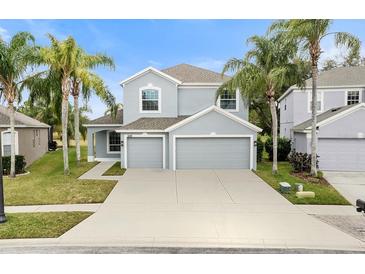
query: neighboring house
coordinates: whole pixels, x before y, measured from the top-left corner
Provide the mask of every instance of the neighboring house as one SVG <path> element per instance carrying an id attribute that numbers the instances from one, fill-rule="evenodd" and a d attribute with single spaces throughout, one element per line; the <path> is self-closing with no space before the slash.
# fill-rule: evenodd
<path id="1" fill-rule="evenodd" d="M 208 70 L 185 64 L 181 64 L 170 68 L 161 70 L 149 67 L 122 81 L 124 109 L 116 119 L 106 116 L 93 120 L 86 125 L 88 132 L 88 161 L 95 161 L 120 160 L 123 167 L 130 168 L 164 168 L 168 169 L 227 168 L 239 168 L 256 169 L 256 138 L 261 129 L 248 122 L 248 106 L 238 91 L 221 96 L 217 101 L 216 92 L 218 87 L 229 78 Z"/>
<path id="2" fill-rule="evenodd" d="M 18 112 L 15 112 L 15 149 L 16 155 L 21 155 L 25 156 L 25 160 L 27 165 L 38 159 L 48 151 L 49 133 L 50 126 L 30 117 Z M 2 156 L 10 156 L 11 150 L 10 118 L 9 117 L 8 108 L 0 105 L 0 124 L 2 151 Z"/>
<path id="3" fill-rule="evenodd" d="M 364 102 L 365 94 L 365 67 L 346 67 L 342 68 L 337 68 L 320 73 L 318 79 L 318 116 L 317 116 L 319 168 L 323 170 L 356 171 L 365 171 L 365 106 Z M 306 81 L 306 87 L 301 89 L 294 86 L 290 88 L 279 98 L 280 116 L 280 135 L 291 139 L 293 148 L 300 152 L 310 153 L 311 149 L 311 79 Z"/>

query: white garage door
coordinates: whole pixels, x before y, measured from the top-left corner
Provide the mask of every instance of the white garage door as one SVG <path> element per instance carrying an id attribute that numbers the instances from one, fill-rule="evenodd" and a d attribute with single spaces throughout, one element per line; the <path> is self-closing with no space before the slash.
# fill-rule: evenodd
<path id="1" fill-rule="evenodd" d="M 154 138 L 142 137 L 128 137 L 127 142 L 127 168 L 163 168 L 163 139 L 158 137 Z"/>
<path id="2" fill-rule="evenodd" d="M 217 169 L 250 169 L 250 138 L 224 138 L 218 137 L 212 138 L 208 137 L 206 138 L 176 138 L 176 169 L 208 169 L 212 168 Z"/>
<path id="3" fill-rule="evenodd" d="M 356 171 L 365 171 L 365 139 L 332 139 L 320 138 L 318 144 L 319 166 L 321 170 Z"/>

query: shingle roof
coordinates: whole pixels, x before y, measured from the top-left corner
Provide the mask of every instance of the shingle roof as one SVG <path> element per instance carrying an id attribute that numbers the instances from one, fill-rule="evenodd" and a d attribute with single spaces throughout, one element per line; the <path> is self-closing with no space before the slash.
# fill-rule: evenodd
<path id="1" fill-rule="evenodd" d="M 220 83 L 226 81 L 230 79 L 230 77 L 225 75 L 223 79 L 221 74 L 213 71 L 187 64 L 180 64 L 175 66 L 161 70 L 162 72 L 171 76 L 183 82 L 190 83 Z"/>
<path id="2" fill-rule="evenodd" d="M 341 86 L 348 87 L 352 86 L 359 87 L 365 87 L 365 66 L 356 66 L 354 67 L 340 67 L 331 69 L 331 70 L 320 72 L 318 76 L 317 83 L 317 87 L 332 87 Z M 299 88 L 294 85 L 289 88 L 278 100 L 279 102 L 283 99 L 295 89 Z M 305 81 L 305 88 L 312 88 L 312 78 Z"/>
<path id="3" fill-rule="evenodd" d="M 15 125 L 17 126 L 38 127 L 46 127 L 46 128 L 50 127 L 50 126 L 37 120 L 26 115 L 16 111 L 15 114 Z M 9 112 L 8 108 L 2 105 L 0 105 L 0 125 L 8 127 L 10 124 Z"/>
<path id="4" fill-rule="evenodd" d="M 317 116 L 317 123 L 319 123 L 329 118 L 342 112 L 358 105 L 359 104 L 354 104 L 352 105 L 348 105 L 346 106 L 333 108 L 325 112 L 318 115 Z M 308 128 L 309 127 L 311 127 L 312 121 L 312 119 L 309 119 L 294 127 L 293 128 L 294 131 L 302 131 Z"/>
<path id="5" fill-rule="evenodd" d="M 185 119 L 190 116 L 179 116 L 177 117 L 170 117 L 148 118 L 141 118 L 126 125 L 125 125 L 118 129 L 119 130 L 163 130 Z"/>
<path id="6" fill-rule="evenodd" d="M 123 124 L 123 109 L 120 110 L 119 109 L 115 118 L 114 118 L 110 115 L 105 115 L 101 117 L 95 118 L 97 119 L 92 120 L 87 123 L 89 125 L 95 125 L 112 124 Z"/>
<path id="7" fill-rule="evenodd" d="M 365 86 L 365 66 L 358 66 L 354 67 L 344 67 L 334 68 L 330 70 L 319 73 L 317 83 L 318 87 L 325 86 Z M 312 85 L 312 78 L 306 80 L 306 86 L 311 87 Z"/>

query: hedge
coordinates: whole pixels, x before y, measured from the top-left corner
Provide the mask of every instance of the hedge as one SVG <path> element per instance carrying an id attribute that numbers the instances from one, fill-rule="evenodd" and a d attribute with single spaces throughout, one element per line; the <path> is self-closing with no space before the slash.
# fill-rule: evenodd
<path id="1" fill-rule="evenodd" d="M 25 171 L 26 162 L 25 161 L 25 157 L 22 155 L 16 155 L 15 158 L 15 168 L 16 174 L 24 173 Z M 11 158 L 10 156 L 4 156 L 2 157 L 3 173 L 4 175 L 8 175 L 10 174 Z"/>
<path id="2" fill-rule="evenodd" d="M 278 161 L 287 161 L 289 153 L 290 153 L 291 149 L 291 142 L 288 138 L 282 137 L 278 137 L 278 147 L 277 154 Z M 273 159 L 273 144 L 272 137 L 270 137 L 266 140 L 265 145 L 265 149 L 267 153 L 268 151 L 270 161 L 274 160 Z"/>
<path id="3" fill-rule="evenodd" d="M 258 136 L 257 141 L 257 161 L 260 162 L 262 161 L 264 146 L 264 144 L 260 137 L 261 136 Z"/>

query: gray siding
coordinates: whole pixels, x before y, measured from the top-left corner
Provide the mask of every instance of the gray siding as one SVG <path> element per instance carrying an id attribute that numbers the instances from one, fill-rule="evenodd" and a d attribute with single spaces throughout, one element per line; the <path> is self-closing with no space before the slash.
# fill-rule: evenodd
<path id="1" fill-rule="evenodd" d="M 280 135 L 281 137 L 292 138 L 291 133 L 291 129 L 293 126 L 293 107 L 294 107 L 293 103 L 294 93 L 291 93 L 283 99 L 280 103 Z"/>
<path id="2" fill-rule="evenodd" d="M 344 138 L 358 138 L 362 133 L 365 138 L 365 109 L 359 109 L 351 114 L 335 121 L 327 125 L 320 127 L 319 136 L 323 138 L 329 137 Z"/>
<path id="3" fill-rule="evenodd" d="M 247 169 L 250 168 L 250 138 L 178 138 L 176 141 L 176 169 L 192 169 L 221 168 L 243 168 Z"/>
<path id="4" fill-rule="evenodd" d="M 294 149 L 298 152 L 306 153 L 310 153 L 310 139 L 307 139 L 307 134 L 305 133 L 301 133 L 295 132 L 294 134 L 293 147 L 291 148 L 296 148 Z"/>
<path id="5" fill-rule="evenodd" d="M 108 153 L 107 150 L 107 131 L 99 131 L 98 133 L 97 131 L 95 138 L 96 146 L 95 157 L 98 158 L 112 158 L 119 161 L 121 157 L 120 153 Z M 123 140 L 123 136 L 121 136 L 122 139 L 120 140 Z"/>
<path id="6" fill-rule="evenodd" d="M 193 88 L 195 87 L 188 88 L 184 87 L 178 89 L 178 115 L 191 115 L 196 113 L 213 105 L 216 105 L 216 94 L 217 88 L 213 87 L 209 88 Z M 241 119 L 248 120 L 248 106 L 243 100 L 240 96 L 239 105 L 239 112 L 230 112 L 233 114 L 241 118 Z"/>
<path id="7" fill-rule="evenodd" d="M 127 142 L 127 162 L 128 168 L 163 168 L 163 154 L 162 156 L 163 148 L 163 143 L 162 138 L 158 137 L 154 138 L 132 137 L 128 137 Z"/>
<path id="8" fill-rule="evenodd" d="M 124 124 L 129 123 L 141 117 L 177 117 L 177 89 L 176 84 L 166 79 L 159 76 L 152 72 L 150 72 L 125 84 L 123 91 L 124 91 Z M 139 104 L 139 89 L 142 87 L 150 85 L 148 84 L 161 88 L 161 113 L 140 113 Z"/>
<path id="9" fill-rule="evenodd" d="M 311 93 L 311 89 L 303 89 L 305 90 L 296 89 L 286 97 L 280 102 L 280 136 L 290 137 L 291 128 L 311 118 L 311 114 L 308 110 L 308 106 L 309 102 L 308 99 Z M 362 94 L 362 101 L 364 102 L 365 98 L 364 97 L 365 92 L 363 88 L 355 88 L 319 88 L 318 91 L 319 93 L 323 92 L 323 112 L 336 107 L 344 106 L 347 104 L 346 97 L 346 92 L 349 90 L 359 90 Z M 287 104 L 287 111 L 284 111 L 285 99 Z"/>
<path id="10" fill-rule="evenodd" d="M 218 135 L 227 134 L 225 135 L 239 134 L 252 135 L 255 142 L 257 136 L 256 132 L 214 111 L 209 113 L 171 132 L 169 136 L 169 164 L 172 169 L 173 157 L 172 153 L 173 147 L 173 135 L 195 135 L 210 134 L 214 133 Z M 253 160 L 253 168 L 256 169 L 256 147 L 254 147 Z"/>

